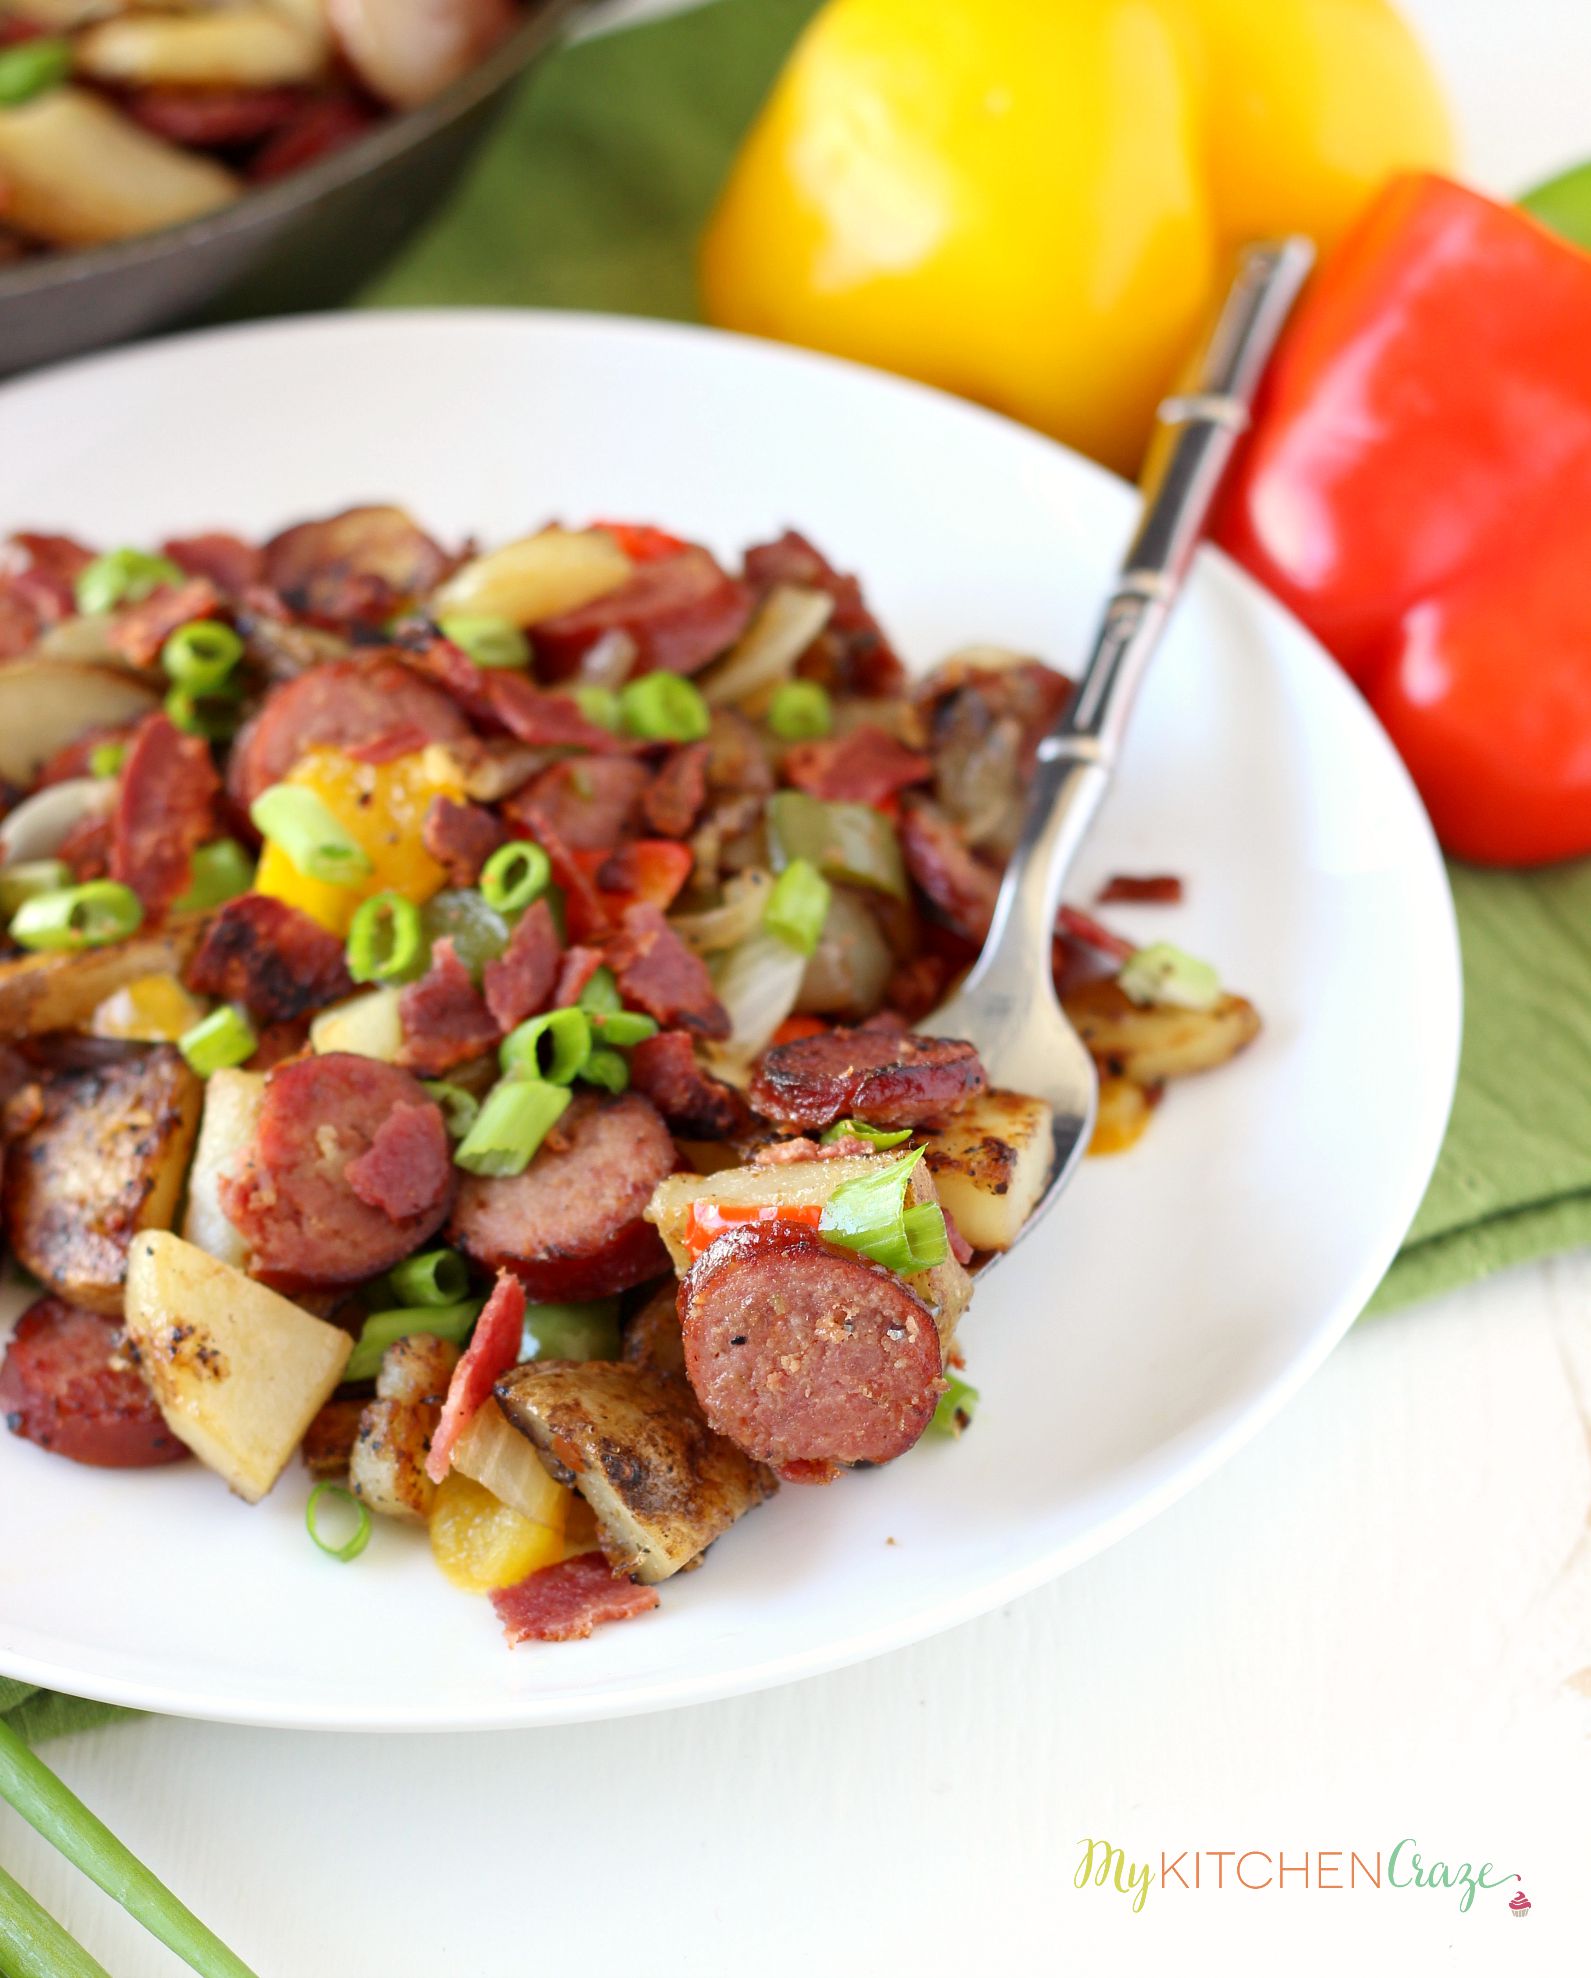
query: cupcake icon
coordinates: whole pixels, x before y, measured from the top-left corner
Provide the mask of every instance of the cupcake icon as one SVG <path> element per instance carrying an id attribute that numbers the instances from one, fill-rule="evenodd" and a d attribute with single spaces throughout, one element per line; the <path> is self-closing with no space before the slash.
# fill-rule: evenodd
<path id="1" fill-rule="evenodd" d="M 1511 1900 L 1509 1904 L 1510 1911 L 1516 1916 L 1522 1918 L 1528 1915 L 1532 1905 L 1527 1897 L 1521 1889 Z"/>

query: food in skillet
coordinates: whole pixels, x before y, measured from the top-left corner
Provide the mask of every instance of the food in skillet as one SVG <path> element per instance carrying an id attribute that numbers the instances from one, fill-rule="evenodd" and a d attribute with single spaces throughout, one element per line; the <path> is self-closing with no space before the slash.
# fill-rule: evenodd
<path id="1" fill-rule="evenodd" d="M 1066 697 L 1065 679 L 1034 659 L 973 650 L 912 685 L 857 585 L 794 532 L 748 551 L 736 576 L 705 549 L 644 525 L 552 526 L 486 554 L 444 549 L 398 509 L 367 507 L 288 529 L 260 547 L 220 534 L 96 554 L 63 536 L 17 535 L 0 551 L 0 886 L 4 1224 L 13 1258 L 41 1284 L 0 1368 L 0 1407 L 19 1436 L 81 1462 L 133 1468 L 194 1454 L 249 1501 L 270 1491 L 297 1450 L 317 1480 L 308 1515 L 317 1544 L 352 1558 L 379 1517 L 423 1525 L 449 1578 L 492 1595 L 511 1640 L 568 1638 L 656 1604 L 653 1590 L 775 1489 L 902 1457 L 932 1427 L 958 1433 L 973 1411 L 958 1342 L 977 1256 L 1012 1244 L 1047 1180 L 1051 1132 L 1042 1102 L 992 1088 L 975 1051 L 931 1022 L 984 936 L 1038 740 Z M 1136 1138 L 1166 1081 L 1229 1059 L 1259 1028 L 1254 1009 L 1169 942 L 1137 948 L 1072 908 L 1055 934 L 1057 981 L 1103 1072 L 1102 1149 Z M 1107 898 L 1174 900 L 1181 882 L 1165 876 L 1117 879 Z M 328 1492 L 358 1524 L 334 1534 Z"/>
<path id="2" fill-rule="evenodd" d="M 184 0 L 178 5 L 139 4 L 139 0 L 0 0 L 0 264 L 45 249 L 70 249 L 116 241 L 195 218 L 233 201 L 252 186 L 274 182 L 360 136 L 387 115 L 425 102 L 464 74 L 509 32 L 518 16 L 514 0 Z"/>

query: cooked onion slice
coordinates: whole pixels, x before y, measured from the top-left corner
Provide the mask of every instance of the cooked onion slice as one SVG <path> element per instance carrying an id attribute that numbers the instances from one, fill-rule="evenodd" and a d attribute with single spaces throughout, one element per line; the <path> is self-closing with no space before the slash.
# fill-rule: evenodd
<path id="1" fill-rule="evenodd" d="M 783 585 L 774 587 L 735 646 L 702 682 L 703 697 L 713 706 L 736 705 L 777 686 L 790 675 L 799 657 L 826 626 L 834 608 L 834 600 L 824 593 L 800 587 Z"/>

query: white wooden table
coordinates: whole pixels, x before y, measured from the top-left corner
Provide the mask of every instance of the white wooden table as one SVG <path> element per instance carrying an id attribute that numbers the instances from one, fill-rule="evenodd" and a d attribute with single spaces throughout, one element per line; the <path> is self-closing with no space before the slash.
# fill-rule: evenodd
<path id="1" fill-rule="evenodd" d="M 1317 1972 L 1586 1972 L 1591 1950 L 1591 1256 L 1531 1268 L 1356 1331 L 1284 1416 L 1221 1473 L 1150 1526 L 1051 1587 L 934 1642 L 795 1688 L 650 1719 L 515 1735 L 338 1740 L 151 1719 L 53 1744 L 51 1763 L 268 1978 L 474 1978 L 859 1974 Z M 1591 13 L 1582 0 L 1410 0 L 1461 106 L 1473 175 L 1506 192 L 1591 150 Z M 120 1978 L 168 1978 L 182 1968 L 2 1809 L 0 1858 Z M 1412 1856 L 1518 1872 L 1535 1908 L 1520 1920 L 1495 1889 L 1461 1912 L 1458 1889 L 1390 1887 L 1386 1859 L 1407 1836 L 1396 1879 L 1407 1881 Z M 1085 1836 L 1113 1841 L 1155 1873 L 1141 1912 L 1113 1888 L 1073 1886 Z M 1382 1887 L 1346 1887 L 1350 1856 L 1381 1852 Z M 1198 1889 L 1159 1882 L 1161 1851 L 1186 1879 Z"/>

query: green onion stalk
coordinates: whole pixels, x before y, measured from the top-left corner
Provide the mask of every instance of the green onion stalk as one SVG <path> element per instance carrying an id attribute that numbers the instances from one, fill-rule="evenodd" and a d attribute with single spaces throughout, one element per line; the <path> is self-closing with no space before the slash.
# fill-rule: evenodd
<path id="1" fill-rule="evenodd" d="M 23 1888 L 0 1867 L 0 1968 L 11 1978 L 110 1978 L 104 1967 L 76 1942 Z"/>

